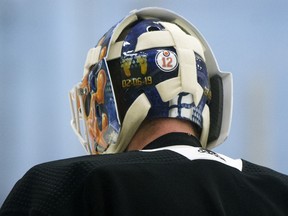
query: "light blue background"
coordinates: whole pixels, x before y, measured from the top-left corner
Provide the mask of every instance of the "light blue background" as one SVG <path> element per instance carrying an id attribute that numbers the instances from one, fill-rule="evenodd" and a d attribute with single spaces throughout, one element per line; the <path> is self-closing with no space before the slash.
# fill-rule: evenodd
<path id="1" fill-rule="evenodd" d="M 73 85 L 80 81 L 87 52 L 107 30 L 131 10 L 147 6 L 160 6 L 173 10 L 192 22 L 202 33 L 212 48 L 222 70 L 234 72 L 234 111 L 230 136 L 226 142 L 214 150 L 234 158 L 243 158 L 259 164 L 264 165 L 281 172 L 288 173 L 287 161 L 288 149 L 286 140 L 287 130 L 287 94 L 288 76 L 287 72 L 288 56 L 288 1 L 284 0 L 217 0 L 182 0 L 178 1 L 164 0 L 114 0 L 84 0 L 0 0 L 0 205 L 19 178 L 32 166 L 43 162 L 86 154 L 70 128 L 70 111 L 68 99 L 68 92 Z"/>

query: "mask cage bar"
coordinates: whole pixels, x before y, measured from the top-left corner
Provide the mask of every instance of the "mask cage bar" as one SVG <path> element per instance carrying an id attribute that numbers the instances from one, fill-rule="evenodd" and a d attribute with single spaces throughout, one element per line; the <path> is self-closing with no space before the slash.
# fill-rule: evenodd
<path id="1" fill-rule="evenodd" d="M 78 107 L 78 100 L 80 103 L 80 108 L 83 113 L 83 111 L 85 112 L 82 94 L 81 93 L 81 88 L 78 86 L 81 84 L 79 84 L 73 88 L 69 93 L 70 106 L 72 117 L 70 124 L 74 132 L 77 136 L 80 142 L 88 154 L 92 154 L 92 153 L 88 131 L 86 120 L 82 113 L 81 113 L 77 111 Z M 81 122 L 82 120 L 83 124 L 81 126 Z M 84 133 L 82 131 L 84 127 Z M 84 138 L 83 135 L 83 133 L 84 134 Z"/>

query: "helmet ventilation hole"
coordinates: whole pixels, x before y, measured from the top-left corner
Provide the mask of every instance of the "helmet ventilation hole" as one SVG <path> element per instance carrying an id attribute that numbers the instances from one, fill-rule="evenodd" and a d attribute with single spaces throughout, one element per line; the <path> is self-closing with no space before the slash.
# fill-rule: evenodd
<path id="1" fill-rule="evenodd" d="M 155 26 L 149 26 L 146 28 L 147 32 L 157 31 L 160 31 L 161 29 L 159 27 Z"/>

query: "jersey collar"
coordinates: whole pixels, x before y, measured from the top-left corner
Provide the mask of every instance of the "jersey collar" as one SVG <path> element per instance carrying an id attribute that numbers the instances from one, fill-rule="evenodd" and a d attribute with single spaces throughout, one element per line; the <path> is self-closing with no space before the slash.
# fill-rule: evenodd
<path id="1" fill-rule="evenodd" d="M 143 148 L 144 149 L 153 149 L 165 147 L 169 146 L 182 145 L 186 145 L 196 147 L 201 147 L 200 141 L 197 138 L 190 134 L 186 133 L 176 132 L 172 132 L 174 133 L 169 133 L 162 136 L 161 136 L 153 141 Z"/>

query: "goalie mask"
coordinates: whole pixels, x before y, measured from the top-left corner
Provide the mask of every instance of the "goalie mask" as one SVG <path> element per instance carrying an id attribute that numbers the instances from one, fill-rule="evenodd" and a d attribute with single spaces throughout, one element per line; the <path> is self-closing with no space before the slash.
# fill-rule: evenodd
<path id="1" fill-rule="evenodd" d="M 97 45 L 88 52 L 82 81 L 71 90 L 70 97 L 72 116 L 71 124 L 81 143 L 90 154 L 120 152 L 124 151 L 138 128 L 145 119 L 166 118 L 175 118 L 189 120 L 201 133 L 200 140 L 202 147 L 210 149 L 224 141 L 228 135 L 230 126 L 232 107 L 232 74 L 220 72 L 212 52 L 205 40 L 194 26 L 184 19 L 171 11 L 159 8 L 145 8 L 137 11 L 133 11 L 126 17 L 108 31 L 100 40 Z"/>

